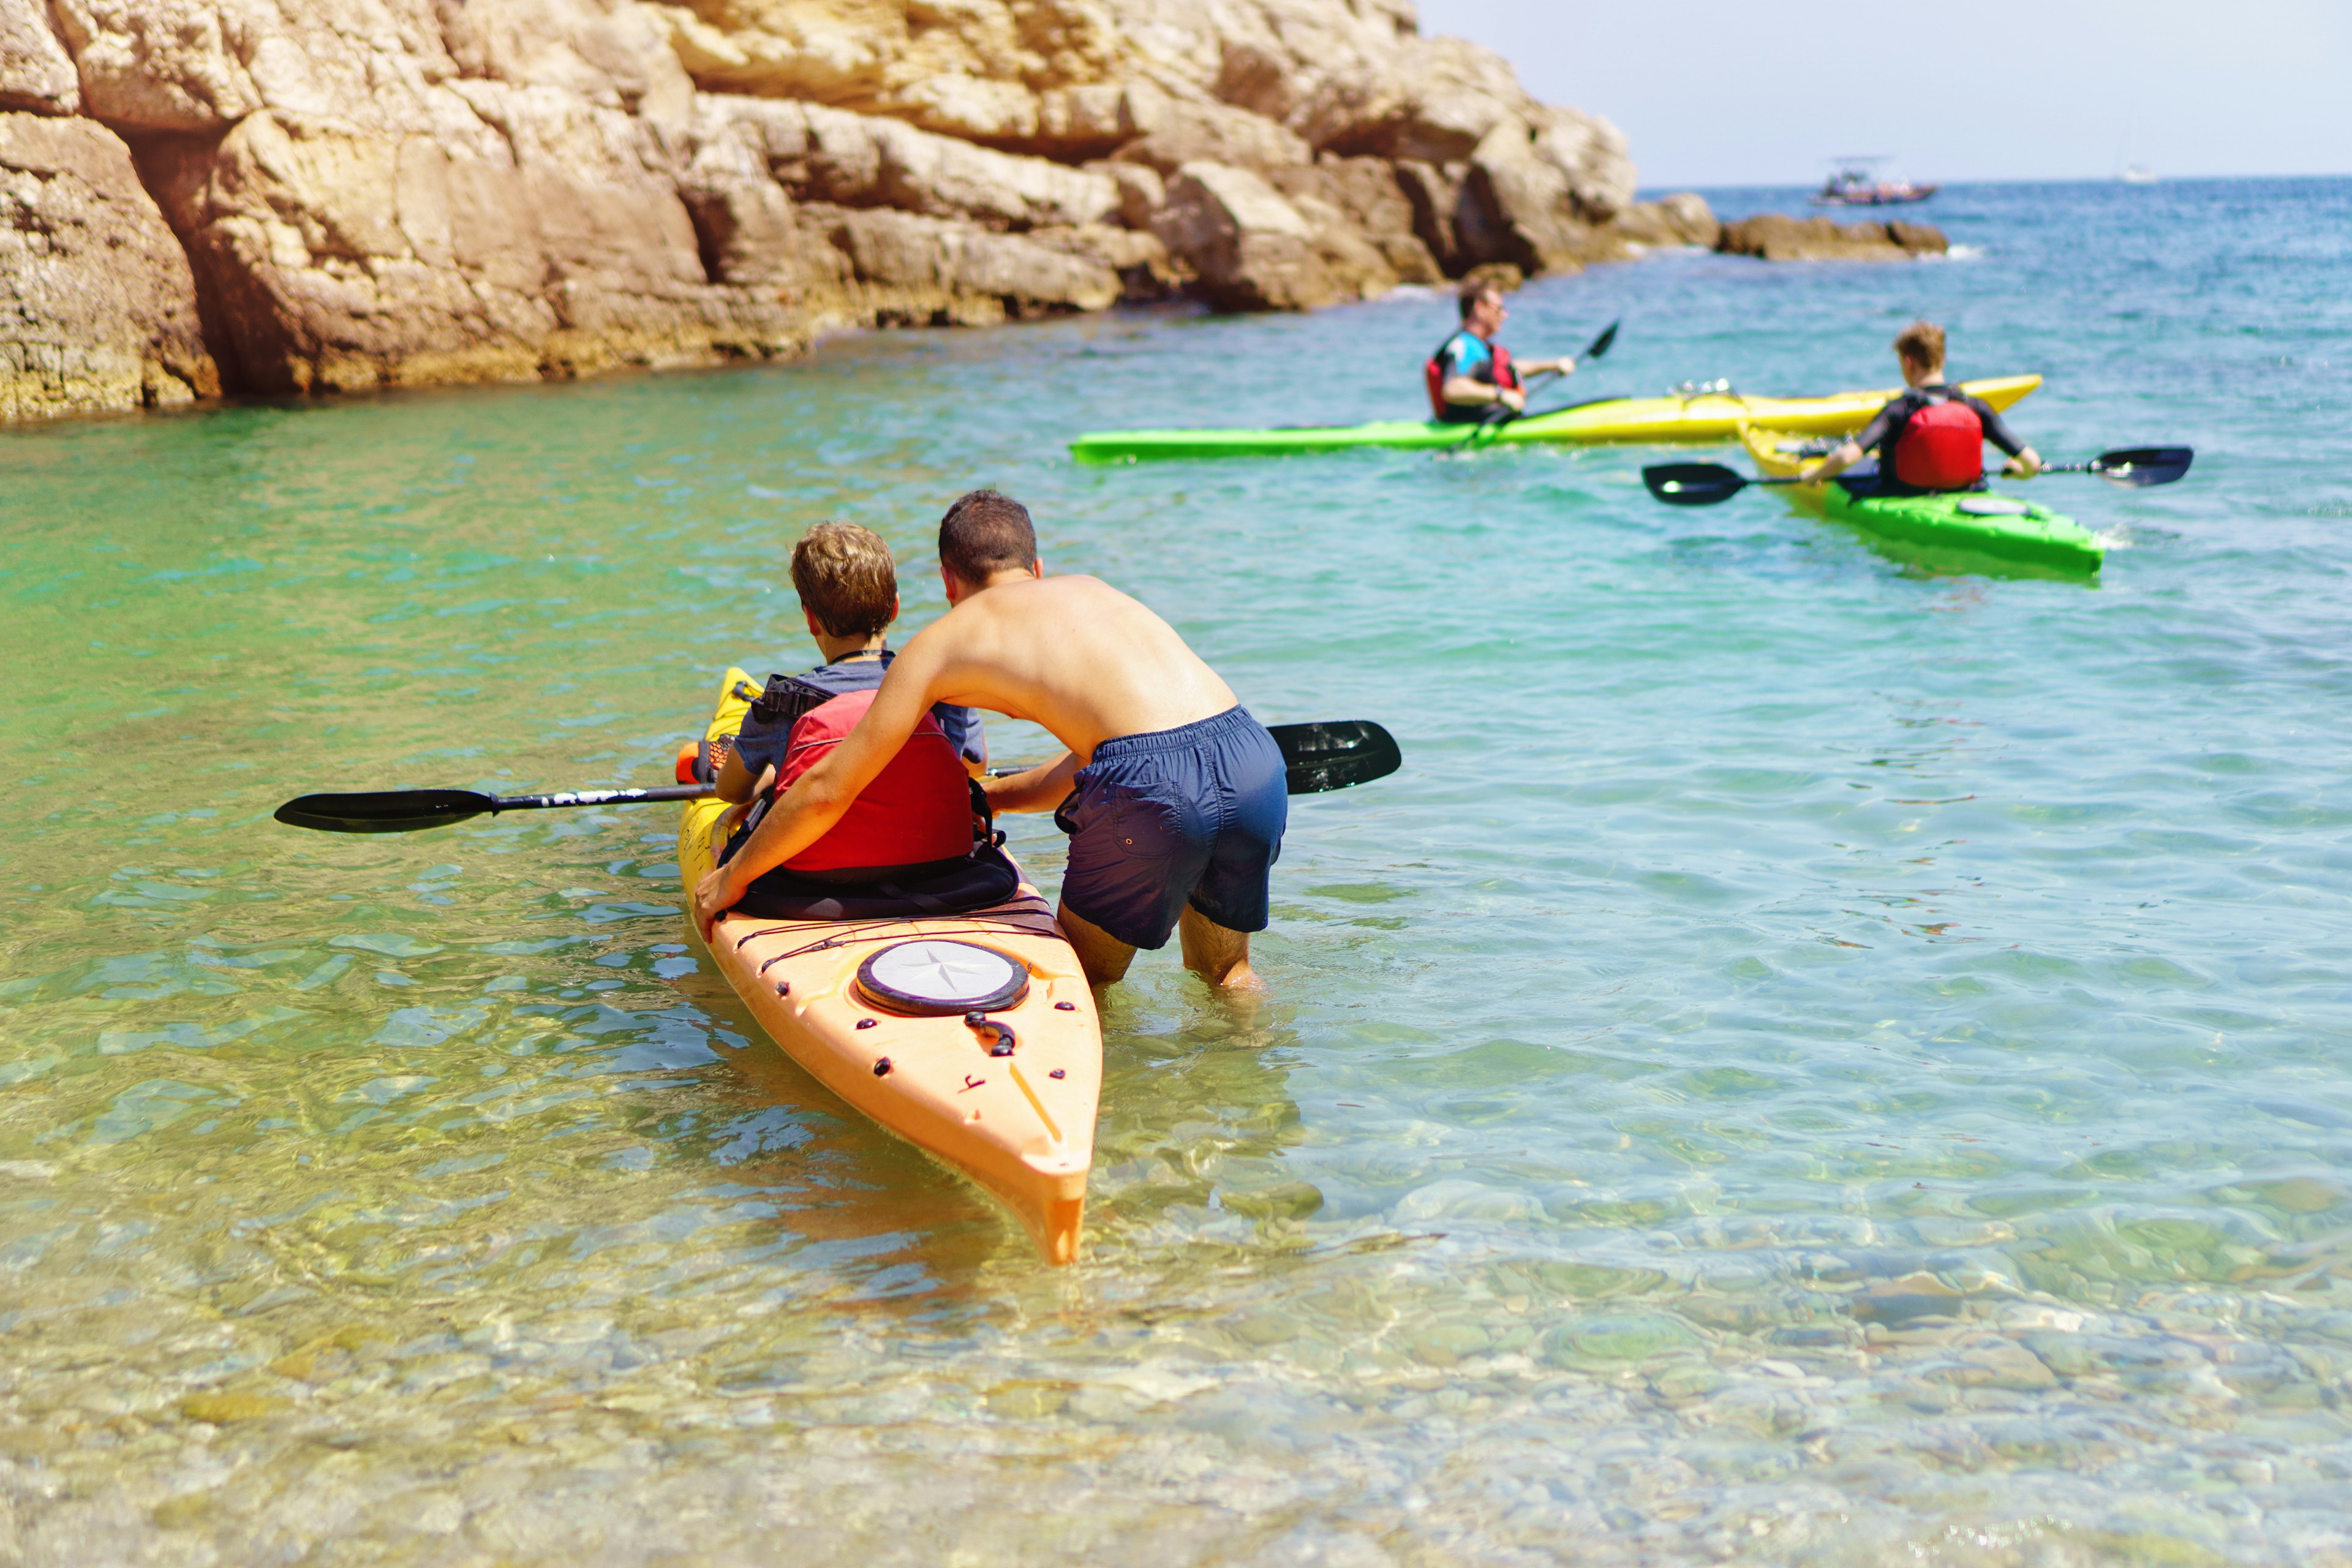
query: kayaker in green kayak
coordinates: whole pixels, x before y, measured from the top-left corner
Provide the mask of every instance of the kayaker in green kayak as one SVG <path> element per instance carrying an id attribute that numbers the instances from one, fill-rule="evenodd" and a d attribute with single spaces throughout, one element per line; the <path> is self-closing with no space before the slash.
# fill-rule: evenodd
<path id="1" fill-rule="evenodd" d="M 1477 423 L 1491 416 L 1498 405 L 1515 416 L 1526 410 L 1526 376 L 1548 373 L 1572 375 L 1576 363 L 1570 357 L 1515 363 L 1509 351 L 1494 341 L 1508 314 L 1501 289 L 1489 282 L 1466 285 L 1458 298 L 1462 327 L 1444 342 L 1423 368 L 1433 416 L 1444 423 Z"/>
<path id="2" fill-rule="evenodd" d="M 1799 477 L 1808 483 L 1826 480 L 1849 471 L 1874 447 L 1880 455 L 1872 492 L 1891 497 L 1983 489 L 1982 444 L 1990 441 L 2008 456 L 2005 476 L 2028 479 L 2042 470 L 2042 459 L 2010 432 L 1998 412 L 1980 399 L 1946 383 L 1946 336 L 1940 326 L 1921 320 L 1906 328 L 1893 342 L 1907 390 L 1886 405 L 1866 426 L 1826 457 L 1800 471 Z M 1863 487 L 1864 476 L 1854 476 L 1848 488 Z"/>

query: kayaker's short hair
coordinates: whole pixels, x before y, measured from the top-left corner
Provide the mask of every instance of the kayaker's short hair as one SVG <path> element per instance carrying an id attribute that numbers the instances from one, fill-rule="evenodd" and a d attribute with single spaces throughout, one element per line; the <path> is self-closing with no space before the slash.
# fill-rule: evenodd
<path id="1" fill-rule="evenodd" d="M 801 604 L 832 637 L 871 636 L 887 628 L 897 614 L 898 593 L 893 560 L 887 545 L 877 533 L 857 524 L 827 521 L 810 529 L 794 546 L 791 560 L 791 575 Z"/>
<path id="2" fill-rule="evenodd" d="M 1490 295 L 1500 299 L 1505 292 L 1498 284 L 1490 279 L 1479 279 L 1465 283 L 1459 289 L 1457 300 L 1460 319 L 1466 321 L 1480 300 Z"/>
<path id="3" fill-rule="evenodd" d="M 1021 503 L 993 489 L 982 489 L 961 496 L 943 515 L 940 527 L 939 548 L 941 563 L 962 581 L 982 584 L 996 573 L 1008 570 L 1030 571 L 1037 562 L 1035 537 L 1031 516 Z"/>
<path id="4" fill-rule="evenodd" d="M 1946 356 L 1946 334 L 1939 325 L 1923 320 L 1916 321 L 1902 331 L 1894 341 L 1894 348 L 1900 357 L 1908 362 L 1925 366 L 1937 366 L 1944 363 Z"/>

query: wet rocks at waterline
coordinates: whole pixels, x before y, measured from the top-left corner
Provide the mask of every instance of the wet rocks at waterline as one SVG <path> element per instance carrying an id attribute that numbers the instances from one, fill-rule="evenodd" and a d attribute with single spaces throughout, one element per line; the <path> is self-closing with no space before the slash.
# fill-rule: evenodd
<path id="1" fill-rule="evenodd" d="M 1841 224 L 1823 216 L 1798 218 L 1778 214 L 1763 214 L 1723 226 L 1716 247 L 1723 252 L 1774 261 L 1865 260 L 1907 260 L 1922 256 L 1947 254 L 1948 247 L 1945 234 L 1934 226 L 1899 221 L 1878 221 Z"/>

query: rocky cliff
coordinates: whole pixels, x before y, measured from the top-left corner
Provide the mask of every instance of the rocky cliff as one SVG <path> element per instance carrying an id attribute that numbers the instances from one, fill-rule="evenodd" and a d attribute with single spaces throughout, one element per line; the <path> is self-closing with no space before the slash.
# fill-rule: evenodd
<path id="1" fill-rule="evenodd" d="M 278 394 L 559 375 L 793 353 L 818 331 L 865 323 L 980 323 L 1191 290 L 1227 309 L 1307 309 L 1493 266 L 1556 272 L 1653 243 L 1714 243 L 1704 205 L 1633 207 L 1633 169 L 1614 127 L 1528 97 L 1504 61 L 1463 41 L 1421 37 L 1410 0 L 0 0 L 0 420 L 179 404 L 227 390 Z"/>

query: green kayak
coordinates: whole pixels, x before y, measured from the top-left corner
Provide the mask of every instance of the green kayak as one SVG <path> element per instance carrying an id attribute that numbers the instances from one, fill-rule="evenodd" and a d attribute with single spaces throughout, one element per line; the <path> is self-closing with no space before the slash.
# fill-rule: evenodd
<path id="1" fill-rule="evenodd" d="M 2105 549 L 2092 533 L 2069 518 L 2021 499 L 1984 491 L 1894 497 L 1856 496 L 1834 481 L 1797 487 L 1799 494 L 1820 505 L 1825 515 L 1884 539 L 2078 574 L 2099 572 Z M 1767 476 L 1792 477 L 1804 463 L 1803 441 L 1787 431 L 1749 429 L 1742 432 L 1743 442 Z"/>
<path id="2" fill-rule="evenodd" d="M 1310 454 L 1363 447 L 1444 450 L 1545 443 L 1699 444 L 1735 440 L 1743 426 L 1757 425 L 1809 436 L 1845 435 L 1860 430 L 1896 393 L 1890 388 L 1796 398 L 1753 396 L 1728 390 L 1706 390 L 1684 395 L 1602 399 L 1497 425 L 1484 426 L 1401 420 L 1347 426 L 1130 431 L 1088 434 L 1071 443 L 1072 455 L 1081 463 L 1104 464 L 1158 459 Z M 2021 375 L 1968 382 L 1964 388 L 2002 411 L 2041 385 L 2040 375 Z"/>

